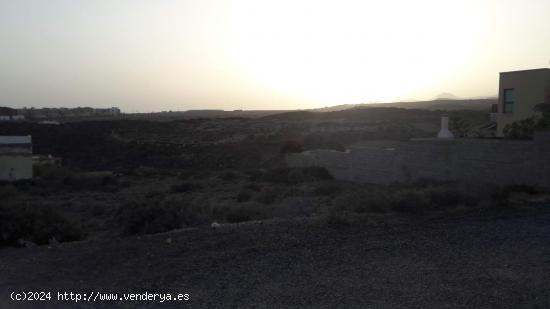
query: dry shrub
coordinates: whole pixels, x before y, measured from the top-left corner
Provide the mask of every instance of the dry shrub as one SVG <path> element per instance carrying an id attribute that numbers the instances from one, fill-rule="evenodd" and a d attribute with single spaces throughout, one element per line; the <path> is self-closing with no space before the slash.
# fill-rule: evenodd
<path id="1" fill-rule="evenodd" d="M 266 187 L 253 199 L 257 202 L 264 204 L 272 204 L 278 201 L 283 198 L 284 191 L 280 188 L 276 187 Z"/>
<path id="2" fill-rule="evenodd" d="M 122 227 L 122 232 L 124 235 L 145 234 L 159 233 L 187 226 L 194 226 L 209 223 L 211 219 L 210 210 L 207 206 L 178 198 L 169 198 L 161 201 L 152 200 L 127 203 L 120 208 L 116 216 L 119 223 Z"/>
<path id="3" fill-rule="evenodd" d="M 264 205 L 258 203 L 250 202 L 245 203 L 235 204 L 229 204 L 219 205 L 213 208 L 213 216 L 215 220 L 223 222 L 235 223 L 240 222 L 265 219 L 270 217 L 267 210 Z"/>
<path id="4" fill-rule="evenodd" d="M 314 196 L 335 196 L 342 191 L 340 186 L 332 184 L 323 184 L 314 188 L 311 194 Z"/>
<path id="5" fill-rule="evenodd" d="M 240 192 L 239 192 L 236 198 L 237 202 L 245 202 L 249 201 L 252 197 L 252 193 L 250 191 L 244 190 Z"/>
<path id="6" fill-rule="evenodd" d="M 171 193 L 182 193 L 191 192 L 199 190 L 203 188 L 203 186 L 201 183 L 197 182 L 184 181 L 177 184 L 171 186 L 171 190 L 170 188 Z"/>
<path id="7" fill-rule="evenodd" d="M 415 215 L 422 214 L 426 212 L 432 205 L 428 196 L 425 191 L 421 190 L 409 189 L 402 191 L 398 192 L 391 198 L 392 209 L 397 212 L 406 214 Z"/>
<path id="8" fill-rule="evenodd" d="M 386 191 L 378 189 L 369 189 L 367 190 L 361 189 L 346 192 L 336 197 L 333 203 L 334 209 L 346 212 L 361 213 L 382 213 L 390 211 L 392 207 L 392 200 Z"/>
<path id="9" fill-rule="evenodd" d="M 52 208 L 43 206 L 36 206 L 32 207 L 20 204 L 13 204 L 9 205 L 4 205 L 0 207 L 0 246 L 4 246 L 17 245 L 19 240 L 23 239 L 38 244 L 47 244 L 49 240 L 54 238 L 59 242 L 79 240 L 84 237 L 83 231 L 78 227 Z"/>
<path id="10" fill-rule="evenodd" d="M 287 167 L 283 168 L 274 168 L 266 171 L 262 178 L 262 180 L 269 182 L 277 183 L 292 184 L 315 181 L 324 180 L 329 180 L 334 178 L 330 174 L 325 168 L 319 167 L 290 168 Z"/>

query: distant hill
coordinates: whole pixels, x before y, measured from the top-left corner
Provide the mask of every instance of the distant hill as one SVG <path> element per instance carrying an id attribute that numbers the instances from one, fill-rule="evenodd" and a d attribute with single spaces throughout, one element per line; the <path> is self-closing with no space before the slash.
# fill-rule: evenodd
<path id="1" fill-rule="evenodd" d="M 182 119 L 213 118 L 258 118 L 274 116 L 273 119 L 278 119 L 277 115 L 283 115 L 282 119 L 287 117 L 296 118 L 301 118 L 301 115 L 305 115 L 310 112 L 319 113 L 327 113 L 336 112 L 359 108 L 392 108 L 413 109 L 428 110 L 432 111 L 441 110 L 449 111 L 464 110 L 480 111 L 490 113 L 491 105 L 497 103 L 497 99 L 451 99 L 447 98 L 428 101 L 418 101 L 406 102 L 384 103 L 345 104 L 314 109 L 304 110 L 239 110 L 229 111 L 212 109 L 164 112 L 125 114 L 125 119 L 141 119 L 167 121 Z M 453 95 L 451 94 L 440 94 L 443 95 Z"/>
<path id="2" fill-rule="evenodd" d="M 288 110 L 238 110 L 230 111 L 210 109 L 212 110 L 204 110 L 173 111 L 164 112 L 142 113 L 133 113 L 125 114 L 125 119 L 140 119 L 162 121 L 168 121 L 186 119 L 196 119 L 207 118 L 211 119 L 232 118 L 257 118 L 280 113 L 288 112 Z"/>
<path id="3" fill-rule="evenodd" d="M 328 112 L 339 111 L 354 108 L 364 104 L 341 104 L 343 105 L 338 105 L 327 107 L 320 108 L 314 109 L 310 109 L 310 111 L 321 112 Z"/>
<path id="4" fill-rule="evenodd" d="M 376 103 L 354 104 L 346 104 L 325 108 L 313 109 L 309 111 L 318 112 L 327 112 L 350 109 L 360 107 L 393 107 L 411 109 L 440 110 L 454 111 L 457 110 L 473 110 L 490 112 L 492 104 L 497 104 L 497 98 L 479 99 L 447 99 L 439 99 L 428 101 L 395 102 L 393 103 Z"/>
<path id="5" fill-rule="evenodd" d="M 419 109 L 409 108 L 399 108 L 393 107 L 393 104 L 385 104 L 389 107 L 375 107 L 363 105 L 357 106 L 353 108 L 337 111 L 326 112 L 306 111 L 297 111 L 265 116 L 262 119 L 282 121 L 335 122 L 351 122 L 374 123 L 386 123 L 390 122 L 397 123 L 434 123 L 438 125 L 442 113 L 438 110 Z M 451 111 L 453 115 L 459 116 L 466 119 L 471 119 L 475 123 L 483 123 L 488 119 L 488 115 L 483 111 L 458 109 L 460 110 Z"/>

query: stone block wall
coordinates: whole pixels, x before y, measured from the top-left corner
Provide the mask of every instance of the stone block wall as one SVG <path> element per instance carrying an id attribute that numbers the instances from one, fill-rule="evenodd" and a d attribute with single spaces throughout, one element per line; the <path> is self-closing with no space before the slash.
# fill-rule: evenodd
<path id="1" fill-rule="evenodd" d="M 395 182 L 412 181 L 420 179 L 450 180 L 498 184 L 502 185 L 513 184 L 523 184 L 550 188 L 550 135 L 541 135 L 533 141 L 520 141 L 467 139 L 445 140 L 432 139 L 412 140 L 408 142 L 380 141 L 366 142 L 352 146 L 348 151 L 316 150 L 287 155 L 287 165 L 292 166 L 323 166 L 336 178 L 351 181 L 384 184 Z"/>

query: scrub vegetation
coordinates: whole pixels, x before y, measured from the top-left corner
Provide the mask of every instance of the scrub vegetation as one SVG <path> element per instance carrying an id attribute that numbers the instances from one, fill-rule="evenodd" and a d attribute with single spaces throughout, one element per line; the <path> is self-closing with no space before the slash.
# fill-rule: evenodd
<path id="1" fill-rule="evenodd" d="M 535 203 L 544 193 L 527 186 L 497 187 L 473 187 L 462 184 L 425 181 L 387 185 L 378 185 L 351 183 L 334 180 L 327 171 L 321 168 L 289 168 L 283 167 L 264 169 L 209 171 L 171 171 L 148 169 L 144 177 L 141 170 L 128 174 L 77 172 L 61 167 L 49 167 L 37 170 L 38 177 L 31 181 L 0 184 L 3 202 L 0 208 L 0 245 L 23 246 L 29 243 L 42 244 L 76 240 L 158 233 L 177 229 L 211 225 L 214 221 L 220 224 L 275 219 L 308 218 L 329 224 L 343 224 L 356 221 L 372 221 L 381 222 L 453 215 L 473 211 L 520 207 Z"/>
<path id="2" fill-rule="evenodd" d="M 524 206 L 545 195 L 534 188 L 524 187 L 500 188 L 425 181 L 384 185 L 357 184 L 334 180 L 327 170 L 320 168 L 288 168 L 283 161 L 286 153 L 316 148 L 344 149 L 355 141 L 379 139 L 406 139 L 412 136 L 434 136 L 439 126 L 439 112 L 388 108 L 365 108 L 323 113 L 299 112 L 275 115 L 259 119 L 242 118 L 179 120 L 169 122 L 129 120 L 77 122 L 57 125 L 44 125 L 33 123 L 0 124 L 0 135 L 33 135 L 33 153 L 63 158 L 59 166 L 44 165 L 35 167 L 34 179 L 0 184 L 0 246 L 26 246 L 34 244 L 54 244 L 58 242 L 157 233 L 178 229 L 218 224 L 279 219 L 309 218 L 325 224 L 340 224 L 355 221 L 389 221 L 448 215 L 483 209 Z M 457 111 L 453 114 L 471 125 L 479 122 L 485 112 Z"/>

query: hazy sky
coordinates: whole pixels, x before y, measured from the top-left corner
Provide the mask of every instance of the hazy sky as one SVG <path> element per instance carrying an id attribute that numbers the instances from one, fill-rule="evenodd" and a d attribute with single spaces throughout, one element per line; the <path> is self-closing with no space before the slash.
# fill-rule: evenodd
<path id="1" fill-rule="evenodd" d="M 0 105 L 16 107 L 67 106 L 121 107 L 125 111 L 153 111 L 209 108 L 232 109 L 298 109 L 352 103 L 414 99 L 431 99 L 444 91 L 460 97 L 496 96 L 499 71 L 550 67 L 550 0 L 364 0 L 360 1 L 284 0 L 263 1 L 251 0 L 0 0 Z"/>

